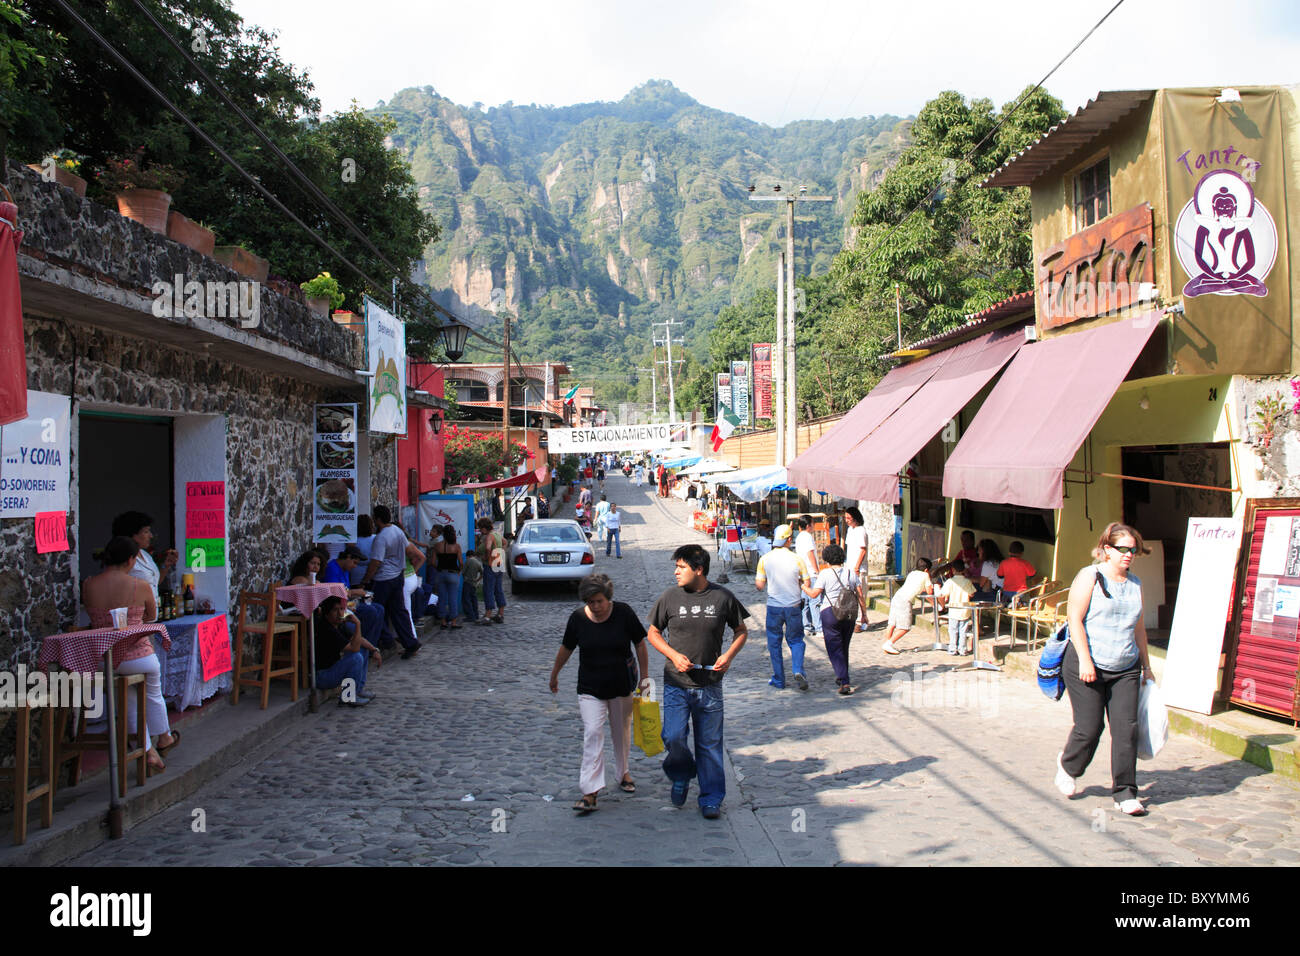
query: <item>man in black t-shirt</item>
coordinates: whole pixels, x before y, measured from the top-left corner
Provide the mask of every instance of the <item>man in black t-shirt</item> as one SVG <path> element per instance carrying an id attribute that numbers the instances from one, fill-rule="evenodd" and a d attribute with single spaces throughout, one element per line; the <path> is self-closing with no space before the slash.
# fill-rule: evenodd
<path id="1" fill-rule="evenodd" d="M 360 621 L 347 610 L 346 601 L 332 594 L 323 601 L 317 611 L 314 624 L 316 676 L 316 687 L 323 689 L 345 686 L 345 691 L 340 697 L 340 703 L 361 706 L 369 703 L 373 696 L 364 694 L 368 662 L 374 662 L 377 667 L 382 665 L 382 656 L 376 647 L 363 637 Z M 352 627 L 346 629 L 344 621 L 351 617 Z M 353 682 L 350 688 L 343 683 L 349 680 Z"/>
<path id="2" fill-rule="evenodd" d="M 663 592 L 651 614 L 648 641 L 667 658 L 664 674 L 662 738 L 668 751 L 662 767 L 672 783 L 671 800 L 676 807 L 685 804 L 691 778 L 698 775 L 700 788 L 699 803 L 704 818 L 717 819 L 725 793 L 722 678 L 747 638 L 746 609 L 731 592 L 708 581 L 709 554 L 700 545 L 685 545 L 674 553 L 676 587 Z M 721 646 L 726 627 L 731 626 L 734 638 L 724 654 Z M 687 740 L 690 723 L 694 723 L 695 751 L 693 756 Z"/>

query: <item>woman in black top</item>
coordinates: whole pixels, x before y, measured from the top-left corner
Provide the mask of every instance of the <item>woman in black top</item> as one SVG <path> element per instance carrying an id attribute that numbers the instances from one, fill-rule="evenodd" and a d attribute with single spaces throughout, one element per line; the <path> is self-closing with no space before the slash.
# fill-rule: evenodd
<path id="1" fill-rule="evenodd" d="M 609 720 L 620 789 L 631 794 L 637 790 L 628 771 L 633 713 L 633 692 L 639 676 L 648 672 L 648 657 L 645 641 L 646 631 L 630 605 L 612 601 L 613 585 L 608 575 L 594 573 L 581 581 L 578 594 L 585 606 L 573 612 L 567 624 L 561 648 L 557 652 L 548 684 L 552 693 L 558 692 L 558 674 L 576 648 L 580 650 L 577 689 L 584 726 L 584 744 L 579 783 L 584 795 L 573 808 L 584 814 L 597 809 L 597 793 L 605 784 L 604 751 L 604 724 Z"/>
<path id="2" fill-rule="evenodd" d="M 455 526 L 447 525 L 442 530 L 443 541 L 435 542 L 430 551 L 435 563 L 434 580 L 438 599 L 437 614 L 440 619 L 440 627 L 458 629 L 462 626 L 457 623 L 459 596 L 462 585 L 461 571 L 463 563 L 461 546 L 456 542 Z"/>

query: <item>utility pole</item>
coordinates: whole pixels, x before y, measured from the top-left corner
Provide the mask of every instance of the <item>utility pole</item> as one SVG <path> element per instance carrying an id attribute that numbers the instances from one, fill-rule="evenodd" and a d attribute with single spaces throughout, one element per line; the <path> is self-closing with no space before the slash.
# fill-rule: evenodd
<path id="1" fill-rule="evenodd" d="M 757 185 L 749 185 L 750 199 L 754 201 L 783 201 L 787 202 L 784 306 L 785 310 L 785 338 L 784 361 L 785 369 L 784 422 L 777 421 L 778 431 L 784 432 L 785 459 L 778 463 L 785 464 L 797 455 L 797 382 L 795 352 L 795 308 L 796 294 L 794 240 L 794 203 L 799 202 L 832 202 L 834 197 L 826 196 L 809 196 L 805 185 L 793 187 L 777 183 L 759 192 Z M 778 290 L 778 301 L 782 298 Z"/>
<path id="2" fill-rule="evenodd" d="M 784 293 L 785 271 L 785 254 L 781 253 L 778 260 L 776 311 L 776 335 L 772 358 L 772 373 L 775 398 L 775 406 L 773 410 L 776 436 L 776 464 L 783 467 L 786 463 L 785 431 L 785 385 L 784 378 L 785 356 L 785 308 Z"/>
<path id="3" fill-rule="evenodd" d="M 669 396 L 669 406 L 668 413 L 670 422 L 676 421 L 675 382 L 673 372 L 673 364 L 672 347 L 673 343 L 672 328 L 675 324 L 679 326 L 685 324 L 676 320 L 667 320 L 661 323 L 653 323 L 652 329 L 661 324 L 665 327 L 665 333 L 663 343 L 666 349 Z M 684 340 L 678 340 L 676 344 L 684 345 Z"/>
<path id="4" fill-rule="evenodd" d="M 656 369 L 656 363 L 654 355 L 652 350 L 652 365 L 649 369 L 638 367 L 637 372 L 650 372 L 652 379 L 652 420 L 657 417 L 657 392 Z"/>
<path id="5" fill-rule="evenodd" d="M 502 443 L 503 455 L 508 452 L 509 444 L 510 385 L 510 315 L 507 310 L 504 314 L 504 343 L 503 376 Z"/>

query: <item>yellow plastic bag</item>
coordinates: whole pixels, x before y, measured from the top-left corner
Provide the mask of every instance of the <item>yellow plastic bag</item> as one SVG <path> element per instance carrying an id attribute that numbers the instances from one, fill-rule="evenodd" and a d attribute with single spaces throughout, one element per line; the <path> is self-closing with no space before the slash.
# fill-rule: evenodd
<path id="1" fill-rule="evenodd" d="M 639 692 L 634 696 L 634 743 L 648 756 L 654 756 L 663 750 L 661 714 L 658 702 L 654 700 L 654 686 L 652 680 L 644 695 Z"/>

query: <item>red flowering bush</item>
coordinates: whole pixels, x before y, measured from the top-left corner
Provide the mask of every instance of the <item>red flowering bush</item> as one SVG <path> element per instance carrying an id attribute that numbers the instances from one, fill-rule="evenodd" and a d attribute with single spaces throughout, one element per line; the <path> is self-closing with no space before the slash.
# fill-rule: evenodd
<path id="1" fill-rule="evenodd" d="M 522 443 L 512 441 L 506 450 L 502 449 L 501 437 L 499 433 L 468 430 L 451 423 L 444 433 L 445 472 L 452 485 L 494 480 L 515 474 L 520 464 L 534 458 L 534 454 Z"/>
<path id="2" fill-rule="evenodd" d="M 105 168 L 96 174 L 96 180 L 108 193 L 116 193 L 135 188 L 160 190 L 169 193 L 180 187 L 186 176 L 171 165 L 144 163 L 142 150 L 132 156 L 117 157 L 107 160 Z"/>

